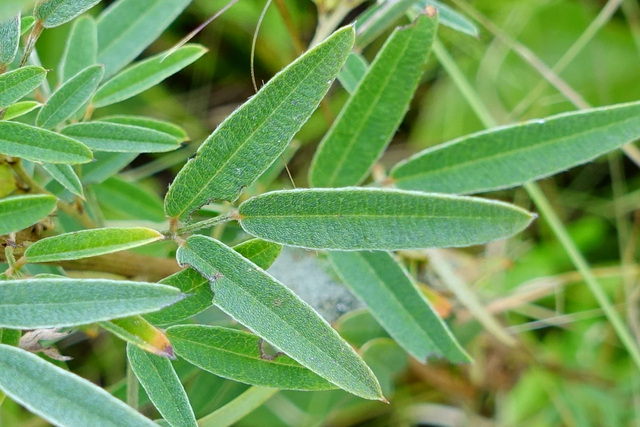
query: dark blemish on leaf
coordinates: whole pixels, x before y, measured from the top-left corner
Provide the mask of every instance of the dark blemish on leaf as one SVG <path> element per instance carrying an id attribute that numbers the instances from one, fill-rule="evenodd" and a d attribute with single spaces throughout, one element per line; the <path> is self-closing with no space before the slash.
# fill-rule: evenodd
<path id="1" fill-rule="evenodd" d="M 276 359 L 276 358 L 285 354 L 285 353 L 279 351 L 277 352 L 273 355 L 266 354 L 264 351 L 263 344 L 264 346 L 264 340 L 260 339 L 258 345 L 259 343 L 259 346 L 260 358 L 264 360 L 272 361 Z"/>

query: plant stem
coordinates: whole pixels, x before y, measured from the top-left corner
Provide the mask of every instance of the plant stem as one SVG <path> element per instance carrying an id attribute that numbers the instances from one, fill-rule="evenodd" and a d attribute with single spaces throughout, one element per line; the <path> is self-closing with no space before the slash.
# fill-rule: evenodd
<path id="1" fill-rule="evenodd" d="M 24 66 L 27 62 L 34 48 L 36 43 L 42 32 L 44 28 L 42 21 L 36 20 L 35 24 L 31 32 L 28 37 L 24 52 L 20 62 L 19 67 Z"/>
<path id="2" fill-rule="evenodd" d="M 253 386 L 232 401 L 208 415 L 198 420 L 199 427 L 226 427 L 233 424 L 262 405 L 280 390 L 275 389 Z"/>
<path id="3" fill-rule="evenodd" d="M 640 351 L 629 331 L 598 282 L 585 259 L 569 235 L 566 229 L 539 187 L 535 183 L 531 182 L 523 185 L 538 208 L 542 216 L 547 222 L 558 239 L 574 265 L 581 275 L 616 332 L 620 340 L 630 354 L 635 364 L 640 368 Z M 474 89 L 470 85 L 461 71 L 440 42 L 436 41 L 434 48 L 434 52 L 445 69 L 476 114 L 487 128 L 494 127 L 497 123 Z"/>
<path id="4" fill-rule="evenodd" d="M 185 234 L 202 229 L 210 227 L 233 220 L 234 211 L 226 214 L 220 215 L 216 217 L 201 221 L 178 228 L 174 231 L 169 230 L 163 232 L 164 235 L 169 237 L 174 236 Z"/>

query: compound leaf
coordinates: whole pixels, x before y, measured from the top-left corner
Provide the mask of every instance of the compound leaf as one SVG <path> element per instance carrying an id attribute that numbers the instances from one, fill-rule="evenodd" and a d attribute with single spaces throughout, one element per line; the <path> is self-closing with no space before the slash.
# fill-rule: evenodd
<path id="1" fill-rule="evenodd" d="M 180 325 L 170 327 L 167 332 L 179 356 L 189 362 L 207 371 L 219 376 L 248 384 L 281 389 L 309 391 L 335 389 L 334 385 L 310 371 L 286 355 L 281 355 L 272 360 L 261 357 L 261 344 L 258 336 L 242 331 L 221 327 L 193 325 Z"/>
<path id="2" fill-rule="evenodd" d="M 185 165 L 172 184 L 165 199 L 165 212 L 169 217 L 184 219 L 192 212 L 212 200 L 236 200 L 243 188 L 255 181 L 282 153 L 295 134 L 307 120 L 325 95 L 346 59 L 353 44 L 354 32 L 353 27 L 345 27 L 335 33 L 325 41 L 296 60 L 271 79 L 258 93 L 226 119 L 200 147 L 197 156 Z"/>
<path id="3" fill-rule="evenodd" d="M 99 279 L 63 279 L 48 278 L 44 279 L 12 280 L 0 282 L 0 327 L 20 329 L 28 329 L 62 327 L 86 324 L 155 311 L 180 300 L 183 296 L 178 289 L 168 286 L 142 282 L 118 281 Z"/>
<path id="4" fill-rule="evenodd" d="M 308 305 L 295 295 L 292 291 L 235 251 L 214 239 L 196 235 L 188 238 L 183 246 L 178 249 L 177 256 L 179 264 L 191 266 L 211 282 L 214 304 L 299 363 L 341 388 L 363 398 L 383 400 L 378 383 L 371 371 L 357 354 L 338 334 L 335 330 Z"/>
<path id="5" fill-rule="evenodd" d="M 157 425 L 127 405 L 99 387 L 80 377 L 54 365 L 31 353 L 15 347 L 0 344 L 0 389 L 17 402 L 29 410 L 56 425 L 75 427 L 97 426 L 106 427 L 153 427 Z"/>
<path id="6" fill-rule="evenodd" d="M 534 219 L 530 213 L 515 206 L 500 202 L 476 198 L 370 188 L 345 188 L 341 189 L 292 190 L 271 192 L 245 201 L 239 208 L 240 223 L 244 230 L 259 238 L 287 245 L 313 249 L 346 250 L 392 250 L 434 247 L 455 247 L 481 244 L 508 237 L 524 229 Z"/>
<path id="7" fill-rule="evenodd" d="M 437 19 L 421 14 L 414 24 L 395 30 L 378 54 L 364 77 L 334 123 L 321 142 L 312 163 L 309 175 L 310 185 L 318 187 L 342 187 L 360 184 L 367 176 L 375 163 L 383 153 L 401 123 L 416 89 L 436 33 Z"/>
<path id="8" fill-rule="evenodd" d="M 57 203 L 56 197 L 47 195 L 24 195 L 4 198 L 0 200 L 0 235 L 5 235 L 10 233 L 19 231 L 32 225 L 45 218 L 55 210 Z"/>
<path id="9" fill-rule="evenodd" d="M 27 248 L 24 254 L 27 262 L 53 262 L 91 257 L 111 253 L 144 245 L 163 239 L 164 235 L 154 230 L 141 227 L 132 227 L 128 228 L 108 228 L 92 229 L 62 234 L 37 241 Z"/>
<path id="10" fill-rule="evenodd" d="M 419 289 L 415 285 L 404 268 L 397 263 L 388 252 L 330 252 L 329 259 L 335 270 L 344 282 L 368 307 L 371 313 L 395 340 L 411 355 L 424 363 L 432 356 L 445 357 L 453 362 L 468 362 L 469 358 Z"/>
<path id="11" fill-rule="evenodd" d="M 640 101 L 557 115 L 549 118 L 496 128 L 463 137 L 423 151 L 396 165 L 390 172 L 397 188 L 445 193 L 468 194 L 512 187 L 548 176 L 589 161 L 599 156 L 640 138 Z"/>
<path id="12" fill-rule="evenodd" d="M 190 44 L 182 47 L 168 55 L 161 53 L 134 65 L 118 74 L 99 88 L 93 99 L 94 107 L 99 108 L 128 99 L 152 87 L 194 62 L 208 50 L 200 45 Z"/>

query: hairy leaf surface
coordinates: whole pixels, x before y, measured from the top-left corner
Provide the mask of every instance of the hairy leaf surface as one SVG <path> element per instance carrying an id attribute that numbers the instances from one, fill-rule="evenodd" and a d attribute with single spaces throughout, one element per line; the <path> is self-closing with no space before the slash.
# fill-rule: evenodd
<path id="1" fill-rule="evenodd" d="M 524 123 L 496 128 L 463 137 L 423 151 L 396 165 L 390 173 L 397 187 L 405 189 L 446 193 L 475 193 L 511 187 L 542 178 L 584 163 L 635 140 L 640 138 L 640 102 L 635 102 L 562 114 L 545 119 L 528 121 Z"/>
<path id="2" fill-rule="evenodd" d="M 60 327 L 86 324 L 155 311 L 180 300 L 183 296 L 178 289 L 167 286 L 142 282 L 118 281 L 99 279 L 50 279 L 13 280 L 0 282 L 0 327 L 28 329 Z"/>
<path id="3" fill-rule="evenodd" d="M 293 137 L 314 111 L 328 90 L 350 52 L 354 38 L 353 27 L 345 27 L 335 33 L 325 41 L 299 58 L 276 75 L 253 97 L 226 119 L 200 147 L 196 157 L 185 165 L 172 184 L 165 199 L 165 211 L 169 217 L 185 219 L 195 210 L 212 200 L 237 200 L 243 188 L 251 184 L 279 157 Z"/>
<path id="4" fill-rule="evenodd" d="M 0 200 L 0 235 L 4 235 L 21 230 L 32 225 L 45 218 L 55 210 L 57 202 L 55 197 L 47 195 L 24 195 L 5 198 Z"/>
<path id="5" fill-rule="evenodd" d="M 171 135 L 151 129 L 135 126 L 105 122 L 95 121 L 91 122 L 78 123 L 67 126 L 61 130 L 61 133 L 82 142 L 90 148 L 95 150 L 117 152 L 141 153 L 146 152 L 164 152 L 173 150 L 179 147 L 179 142 Z"/>
<path id="6" fill-rule="evenodd" d="M 53 164 L 43 163 L 42 166 L 47 172 L 52 177 L 66 189 L 72 193 L 80 197 L 84 197 L 83 192 L 83 188 L 79 178 L 72 166 L 65 164 Z"/>
<path id="7" fill-rule="evenodd" d="M 412 25 L 395 30 L 378 54 L 366 74 L 322 141 L 314 157 L 309 174 L 309 182 L 314 187 L 342 187 L 360 184 L 368 175 L 372 167 L 382 154 L 400 125 L 419 82 L 420 77 L 436 33 L 437 19 L 421 14 Z"/>
<path id="8" fill-rule="evenodd" d="M 34 16 L 37 20 L 42 22 L 42 25 L 46 28 L 51 28 L 59 26 L 72 20 L 97 4 L 101 0 L 41 0 L 34 9 Z"/>
<path id="9" fill-rule="evenodd" d="M 530 213 L 513 205 L 484 199 L 371 188 L 347 188 L 341 189 L 290 190 L 272 192 L 247 200 L 239 208 L 241 226 L 249 233 L 262 239 L 287 245 L 313 249 L 347 250 L 392 250 L 433 247 L 456 247 L 474 245 L 508 237 L 524 229 L 534 219 Z"/>
<path id="10" fill-rule="evenodd" d="M 88 67 L 97 63 L 97 27 L 95 19 L 89 16 L 83 16 L 75 21 L 68 36 L 63 54 L 59 65 L 60 79 L 62 84 L 78 73 Z"/>
<path id="11" fill-rule="evenodd" d="M 180 143 L 188 140 L 189 138 L 185 130 L 181 127 L 173 123 L 153 118 L 139 116 L 125 115 L 118 115 L 102 118 L 99 121 L 128 125 L 141 127 L 151 129 L 171 135 Z"/>
<path id="12" fill-rule="evenodd" d="M 299 363 L 343 389 L 366 399 L 383 399 L 378 383 L 370 370 L 358 355 L 338 334 L 333 328 L 308 305 L 295 295 L 292 291 L 235 251 L 214 239 L 203 236 L 191 236 L 177 251 L 178 262 L 183 265 L 189 265 L 211 281 L 214 304 Z"/>
<path id="13" fill-rule="evenodd" d="M 42 106 L 43 105 L 36 101 L 22 101 L 12 105 L 7 108 L 5 113 L 4 120 L 11 120 L 15 118 L 19 117 L 32 111 Z"/>
<path id="14" fill-rule="evenodd" d="M 105 206 L 112 210 L 124 215 L 129 218 L 147 220 L 157 222 L 161 222 L 165 220 L 162 203 L 162 201 L 156 193 L 145 189 L 135 182 L 128 182 L 114 176 L 97 185 L 92 187 L 101 206 Z"/>
<path id="15" fill-rule="evenodd" d="M 102 322 L 100 322 L 100 326 L 129 343 L 143 350 L 165 358 L 175 359 L 173 348 L 165 333 L 161 330 L 155 327 L 142 316 L 133 316 Z"/>
<path id="16" fill-rule="evenodd" d="M 386 252 L 333 252 L 329 254 L 329 259 L 334 268 L 343 281 L 368 307 L 371 313 L 396 341 L 411 355 L 424 363 L 432 356 L 445 357 L 453 362 L 468 362 L 469 358 L 419 289 L 415 285 L 405 270 Z"/>
<path id="17" fill-rule="evenodd" d="M 321 390 L 336 389 L 334 385 L 301 365 L 291 358 L 285 355 L 281 355 L 272 360 L 262 358 L 260 352 L 260 337 L 243 331 L 220 327 L 194 325 L 172 326 L 167 331 L 178 355 L 189 362 L 209 372 L 222 377 L 249 384 L 281 389 L 298 390 Z"/>
<path id="18" fill-rule="evenodd" d="M 130 227 L 128 228 L 105 228 L 85 230 L 63 234 L 39 240 L 28 247 L 24 254 L 27 262 L 53 262 L 65 260 L 71 260 L 101 255 L 145 245 L 165 238 L 162 234 L 154 230 L 141 227 Z"/>
<path id="19" fill-rule="evenodd" d="M 75 427 L 97 426 L 104 427 L 153 427 L 157 425 L 127 405 L 99 387 L 84 379 L 52 364 L 33 354 L 15 347 L 0 344 L 0 389 L 13 399 L 29 410 L 56 425 Z"/>
<path id="20" fill-rule="evenodd" d="M 12 63 L 18 51 L 20 35 L 20 16 L 17 14 L 11 18 L 4 20 L 0 13 L 0 65 L 4 64 L 7 65 Z"/>
<path id="21" fill-rule="evenodd" d="M 0 108 L 6 108 L 30 93 L 39 86 L 40 86 L 46 77 L 46 70 L 40 67 L 34 66 L 26 66 L 0 75 Z"/>

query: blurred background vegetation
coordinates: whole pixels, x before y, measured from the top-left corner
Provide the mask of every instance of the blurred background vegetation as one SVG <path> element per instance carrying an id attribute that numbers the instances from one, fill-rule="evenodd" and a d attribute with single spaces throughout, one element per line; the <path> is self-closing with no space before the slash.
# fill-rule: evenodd
<path id="1" fill-rule="evenodd" d="M 518 344 L 509 347 L 491 336 L 438 281 L 423 253 L 403 253 L 409 267 L 476 363 L 459 367 L 436 361 L 424 366 L 407 357 L 364 310 L 344 314 L 334 324 L 347 339 L 359 348 L 380 379 L 391 405 L 365 401 L 340 391 L 316 393 L 281 392 L 238 424 L 243 426 L 384 425 L 618 426 L 640 425 L 640 376 L 588 289 L 544 221 L 538 220 L 524 233 L 511 240 L 469 249 L 444 251 L 458 274 L 498 317 Z M 598 106 L 640 100 L 640 4 L 635 0 L 456 0 L 448 4 L 476 22 L 480 31 L 478 39 L 441 26 L 439 37 L 500 123 L 510 123 L 576 109 L 509 45 L 508 39 L 517 40 L 550 68 L 583 36 L 586 44 L 560 75 L 589 105 Z M 100 115 L 123 114 L 145 115 L 175 122 L 186 128 L 193 141 L 178 152 L 163 156 L 141 155 L 122 175 L 162 195 L 177 170 L 226 116 L 253 94 L 250 66 L 252 38 L 265 1 L 242 0 L 194 38 L 211 50 L 206 56 L 165 83 L 130 100 L 101 110 Z M 541 182 L 542 187 L 640 344 L 638 241 L 640 234 L 640 177 L 637 166 L 619 152 Z M 388 166 L 419 150 L 484 128 L 433 55 L 406 119 L 381 164 Z M 306 46 L 313 36 L 317 17 L 315 4 L 307 0 L 284 0 L 271 5 L 260 30 L 255 53 L 255 76 L 259 85 L 299 55 L 296 46 Z M 125 344 L 113 336 L 88 330 L 87 334 L 60 342 L 61 353 L 75 357 L 69 365 L 75 372 L 124 396 Z M 232 400 L 248 386 L 221 379 L 178 362 L 178 367 L 198 418 Z M 306 186 L 306 174 L 315 146 L 346 98 L 346 92 L 336 84 L 328 99 L 328 105 L 314 116 L 295 139 L 299 148 L 288 165 L 296 186 Z M 196 0 L 145 53 L 145 57 L 167 49 L 226 4 L 221 0 Z M 69 28 L 69 24 L 45 32 L 37 48 L 52 85 L 57 82 L 56 69 Z M 0 410 L 2 426 L 47 425 L 7 400 Z M 533 208 L 524 190 L 508 190 L 486 195 Z M 349 310 L 349 303 L 332 300 L 331 290 L 311 290 L 312 297 L 341 305 L 338 314 Z M 290 179 L 284 171 L 270 188 L 291 188 Z M 213 309 L 198 317 L 203 322 L 224 321 Z M 610 11 L 596 32 L 588 30 L 602 11 Z M 292 254 L 285 269 L 294 270 L 302 254 Z M 380 39 L 363 53 L 370 60 L 384 39 Z M 111 219 L 127 219 L 126 212 L 110 212 Z M 168 248 L 159 244 L 154 251 L 162 256 Z M 488 29 L 474 19 L 489 20 Z M 104 0 L 93 12 L 111 3 Z M 295 32 L 287 29 L 288 19 Z"/>

